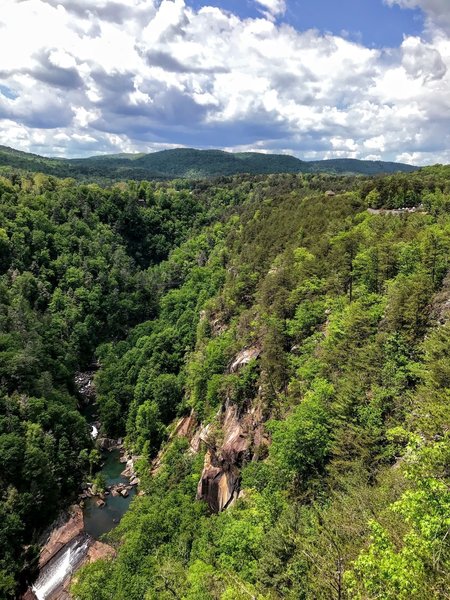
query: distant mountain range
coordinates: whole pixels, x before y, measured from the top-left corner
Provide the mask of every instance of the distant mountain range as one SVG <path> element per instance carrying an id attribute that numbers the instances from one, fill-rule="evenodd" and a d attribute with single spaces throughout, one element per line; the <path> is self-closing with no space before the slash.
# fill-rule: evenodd
<path id="1" fill-rule="evenodd" d="M 80 159 L 49 158 L 16 150 L 5 146 L 0 146 L 0 168 L 5 166 L 30 171 L 36 171 L 60 177 L 73 177 L 79 179 L 111 179 L 115 180 L 132 179 L 140 180 L 149 179 L 196 178 L 225 176 L 246 173 L 250 174 L 307 173 L 323 172 L 339 174 L 375 175 L 398 172 L 414 172 L 418 167 L 401 163 L 350 159 L 338 159 L 315 161 L 303 161 L 290 155 L 280 154 L 267 154 L 254 152 L 232 153 L 219 150 L 201 150 L 186 148 L 167 150 L 146 154 L 117 154 L 96 156 Z"/>

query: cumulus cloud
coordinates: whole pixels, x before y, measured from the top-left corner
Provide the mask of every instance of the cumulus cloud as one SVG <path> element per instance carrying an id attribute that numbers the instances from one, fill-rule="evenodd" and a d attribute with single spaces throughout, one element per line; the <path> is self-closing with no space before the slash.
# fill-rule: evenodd
<path id="1" fill-rule="evenodd" d="M 408 9 L 419 8 L 423 10 L 428 17 L 431 23 L 431 25 L 436 24 L 448 29 L 450 29 L 450 8 L 448 0 L 385 0 L 386 3 L 391 6 L 395 4 Z"/>
<path id="2" fill-rule="evenodd" d="M 46 154 L 89 155 L 98 152 L 153 150 L 180 145 L 290 152 L 304 158 L 327 158 L 343 156 L 427 162 L 446 161 L 450 144 L 450 126 L 447 116 L 450 110 L 450 42 L 441 27 L 428 30 L 426 39 L 406 37 L 400 47 L 389 50 L 370 49 L 348 39 L 311 30 L 300 32 L 274 19 L 286 9 L 284 0 L 260 0 L 261 17 L 244 20 L 233 14 L 208 5 L 196 11 L 179 0 L 2 0 L 0 23 L 0 143 Z M 406 7 L 417 0 L 398 0 Z"/>
<path id="3" fill-rule="evenodd" d="M 402 45 L 402 65 L 408 74 L 415 79 L 423 77 L 424 81 L 439 80 L 443 78 L 447 72 L 447 67 L 439 51 L 428 44 L 423 43 L 421 39 L 417 37 L 410 37 L 405 39 Z"/>

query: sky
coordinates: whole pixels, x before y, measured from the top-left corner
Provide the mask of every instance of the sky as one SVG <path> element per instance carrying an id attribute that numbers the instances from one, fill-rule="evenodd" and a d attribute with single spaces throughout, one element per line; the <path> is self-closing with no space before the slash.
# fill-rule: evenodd
<path id="1" fill-rule="evenodd" d="M 289 153 L 305 160 L 346 157 L 375 160 L 391 160 L 417 164 L 450 163 L 450 0 L 1 0 L 0 23 L 0 144 L 48 156 L 77 157 L 104 153 L 153 151 L 182 146 L 243 151 Z"/>

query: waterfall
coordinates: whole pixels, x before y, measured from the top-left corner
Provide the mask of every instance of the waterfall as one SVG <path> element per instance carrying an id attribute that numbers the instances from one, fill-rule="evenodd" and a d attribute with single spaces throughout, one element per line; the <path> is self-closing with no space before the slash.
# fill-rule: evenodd
<path id="1" fill-rule="evenodd" d="M 41 571 L 38 578 L 32 587 L 32 589 L 38 600 L 46 600 L 50 598 L 52 593 L 66 580 L 80 563 L 86 554 L 91 541 L 89 537 L 83 536 L 76 538 L 66 545 L 60 551 Z"/>
<path id="2" fill-rule="evenodd" d="M 91 428 L 91 435 L 92 439 L 96 439 L 98 435 L 98 430 L 96 426 L 94 425 L 92 425 Z"/>

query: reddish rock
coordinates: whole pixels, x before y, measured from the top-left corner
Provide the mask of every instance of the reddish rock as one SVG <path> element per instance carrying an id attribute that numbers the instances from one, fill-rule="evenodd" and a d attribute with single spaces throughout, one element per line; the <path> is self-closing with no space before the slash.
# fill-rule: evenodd
<path id="1" fill-rule="evenodd" d="M 210 433 L 210 428 L 204 428 L 203 432 L 207 433 L 204 440 L 208 446 L 203 469 L 197 492 L 197 498 L 205 500 L 213 512 L 219 512 L 230 506 L 239 495 L 240 471 L 243 464 L 253 458 L 260 448 L 268 444 L 263 429 L 263 415 L 260 408 L 253 406 L 245 410 L 228 401 L 225 405 L 219 419 L 223 440 L 220 445 L 214 444 L 214 437 Z M 203 436 L 198 434 L 198 446 Z"/>
<path id="2" fill-rule="evenodd" d="M 116 554 L 115 549 L 107 544 L 97 541 L 95 541 L 89 548 L 85 562 L 94 562 L 101 559 L 113 558 Z"/>
<path id="3" fill-rule="evenodd" d="M 75 537 L 83 532 L 84 526 L 83 512 L 80 506 L 74 505 L 69 510 L 69 518 L 67 522 L 57 529 L 53 530 L 47 542 L 40 552 L 39 569 L 42 569 L 53 556 L 55 556 L 58 551 Z"/>
<path id="4" fill-rule="evenodd" d="M 193 412 L 188 416 L 184 417 L 180 420 L 175 429 L 174 434 L 178 437 L 191 437 L 195 429 L 197 421 L 195 416 Z"/>

